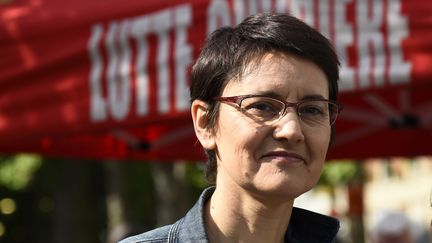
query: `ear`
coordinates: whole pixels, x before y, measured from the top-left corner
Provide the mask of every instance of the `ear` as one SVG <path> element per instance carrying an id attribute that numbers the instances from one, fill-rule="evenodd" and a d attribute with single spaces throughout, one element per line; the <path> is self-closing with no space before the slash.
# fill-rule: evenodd
<path id="1" fill-rule="evenodd" d="M 202 146 L 206 149 L 215 149 L 216 145 L 213 133 L 211 128 L 207 127 L 208 121 L 208 105 L 206 102 L 199 100 L 193 100 L 191 107 L 191 111 L 193 122 L 194 128 L 196 135 Z"/>

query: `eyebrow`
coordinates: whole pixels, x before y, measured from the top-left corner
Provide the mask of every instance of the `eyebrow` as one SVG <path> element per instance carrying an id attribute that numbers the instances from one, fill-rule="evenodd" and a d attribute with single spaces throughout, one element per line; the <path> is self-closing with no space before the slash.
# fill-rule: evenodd
<path id="1" fill-rule="evenodd" d="M 260 95 L 267 96 L 272 98 L 281 99 L 279 100 L 284 100 L 284 99 L 281 95 L 276 92 L 272 91 L 265 91 L 263 92 L 258 92 L 255 94 Z M 312 95 L 307 95 L 303 96 L 300 100 L 312 100 L 323 99 L 327 99 L 323 96 L 318 94 L 310 94 Z"/>
<path id="2" fill-rule="evenodd" d="M 311 100 L 322 99 L 326 99 L 324 96 L 316 94 L 312 94 L 314 95 L 307 95 L 301 98 L 301 100 Z"/>
<path id="3" fill-rule="evenodd" d="M 261 91 L 263 92 L 259 92 L 255 93 L 258 95 L 267 96 L 273 98 L 279 99 L 283 99 L 283 97 L 279 94 L 273 91 Z"/>

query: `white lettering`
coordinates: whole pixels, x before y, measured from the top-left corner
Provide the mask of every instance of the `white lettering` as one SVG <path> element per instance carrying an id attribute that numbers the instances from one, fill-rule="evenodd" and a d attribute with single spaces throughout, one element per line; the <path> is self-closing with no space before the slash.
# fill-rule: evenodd
<path id="1" fill-rule="evenodd" d="M 88 43 L 88 50 L 92 66 L 89 77 L 89 81 L 91 93 L 90 104 L 91 120 L 99 122 L 112 118 L 117 121 L 122 121 L 129 115 L 132 105 L 132 91 L 136 93 L 136 115 L 143 117 L 150 113 L 150 82 L 149 65 L 155 68 L 156 91 L 156 104 L 155 108 L 158 113 L 166 113 L 173 109 L 180 111 L 187 110 L 189 106 L 188 93 L 188 67 L 192 61 L 192 46 L 187 42 L 188 34 L 188 28 L 192 21 L 192 10 L 190 5 L 182 5 L 175 8 L 166 9 L 155 13 L 121 21 L 114 21 L 109 24 L 105 36 L 103 27 L 99 24 L 92 27 L 92 35 Z M 135 63 L 135 69 L 132 69 L 132 49 L 136 49 L 137 53 Z M 104 71 L 102 51 L 106 51 L 107 64 Z M 135 71 L 136 83 L 135 89 L 132 90 L 132 84 L 133 71 Z M 149 55 L 151 48 L 155 48 L 156 52 L 155 57 Z M 149 37 L 153 34 L 158 42 L 150 42 Z M 98 47 L 104 38 L 104 49 Z M 105 86 L 107 87 L 107 95 L 102 91 Z M 175 81 L 171 77 L 171 73 L 175 73 Z M 173 66 L 170 61 L 173 55 Z M 176 85 L 171 89 L 171 83 Z"/>
<path id="2" fill-rule="evenodd" d="M 257 2 L 261 4 L 261 12 L 270 12 L 272 9 L 272 1 L 270 0 L 262 0 Z"/>
<path id="3" fill-rule="evenodd" d="M 331 22 L 330 21 L 330 14 L 326 14 L 329 13 L 330 13 L 330 11 L 329 0 L 321 0 L 319 3 L 319 8 L 320 12 L 319 19 L 319 31 L 325 36 L 329 39 L 331 39 L 330 26 Z"/>
<path id="4" fill-rule="evenodd" d="M 285 0 L 276 0 L 275 6 L 276 12 L 280 13 L 284 13 L 288 12 L 288 10 L 287 1 Z"/>
<path id="5" fill-rule="evenodd" d="M 401 47 L 403 39 L 408 36 L 407 18 L 401 15 L 400 0 L 389 1 L 384 5 L 384 0 L 367 1 L 337 0 L 323 0 L 319 1 L 311 0 L 281 0 L 267 1 L 245 0 L 234 0 L 230 2 L 234 11 L 231 13 L 227 1 L 213 0 L 209 10 L 212 14 L 209 18 L 209 32 L 220 26 L 217 21 L 224 20 L 226 25 L 229 21 L 229 12 L 234 20 L 232 24 L 237 24 L 250 14 L 260 10 L 265 11 L 272 8 L 273 2 L 276 12 L 289 12 L 309 24 L 316 27 L 326 36 L 333 41 L 341 62 L 340 83 L 340 89 L 344 91 L 358 88 L 383 87 L 387 82 L 394 83 L 408 82 L 411 68 L 411 64 L 403 58 Z M 347 6 L 353 7 L 354 13 L 348 13 Z M 348 14 L 354 14 L 355 19 L 349 19 Z M 356 30 L 354 34 L 353 25 L 355 25 Z M 389 6 L 385 10 L 384 6 Z M 218 15 L 213 14 L 217 11 Z"/>
<path id="6" fill-rule="evenodd" d="M 175 46 L 176 76 L 176 85 L 175 102 L 177 110 L 187 110 L 189 107 L 189 91 L 187 81 L 187 68 L 192 62 L 192 47 L 188 44 L 186 40 L 187 36 L 187 28 L 191 23 L 192 16 L 191 15 L 191 10 L 189 6 L 185 5 L 185 6 L 176 9 L 175 14 L 176 31 Z"/>
<path id="7" fill-rule="evenodd" d="M 244 18 L 247 17 L 246 8 L 243 0 L 234 0 L 234 4 L 233 2 L 234 8 L 235 18 L 235 22 L 234 24 L 236 25 L 243 21 Z"/>
<path id="8" fill-rule="evenodd" d="M 129 112 L 131 87 L 130 80 L 130 71 L 131 57 L 130 48 L 128 43 L 127 36 L 129 25 L 128 21 L 124 21 L 120 24 L 114 22 L 110 24 L 106 42 L 106 47 L 108 51 L 109 62 L 107 80 L 108 78 L 108 97 L 109 105 L 112 116 L 115 120 L 123 120 Z M 117 48 L 117 42 L 120 42 L 120 48 Z"/>
<path id="9" fill-rule="evenodd" d="M 402 41 L 404 38 L 408 37 L 408 22 L 405 16 L 400 15 L 401 11 L 400 0 L 394 0 L 392 1 L 388 1 L 389 6 L 387 18 L 388 27 L 389 31 L 388 42 L 390 54 L 390 61 L 389 74 L 390 82 L 397 84 L 402 83 L 406 83 L 410 81 L 411 63 L 403 61 L 402 53 L 403 54 L 401 49 Z"/>
<path id="10" fill-rule="evenodd" d="M 233 3 L 234 14 L 235 18 L 235 23 L 233 24 L 238 24 L 244 20 L 247 17 L 251 15 L 255 14 L 259 12 L 270 12 L 272 7 L 272 3 L 271 0 L 259 0 L 261 1 L 255 0 L 234 0 Z"/>
<path id="11" fill-rule="evenodd" d="M 103 96 L 101 80 L 103 68 L 103 61 L 101 56 L 100 51 L 98 46 L 102 38 L 103 28 L 99 23 L 92 28 L 92 35 L 89 41 L 88 45 L 88 49 L 91 62 L 91 68 L 89 80 L 90 80 L 90 91 L 91 95 L 90 102 L 90 117 L 92 121 L 100 121 L 106 119 L 107 116 L 106 111 L 106 105 Z"/>
<path id="12" fill-rule="evenodd" d="M 224 0 L 213 0 L 208 8 L 207 17 L 208 15 L 207 28 L 207 36 L 215 30 L 223 26 L 229 26 L 231 22 L 229 13 L 230 9 L 226 1 Z"/>
<path id="13" fill-rule="evenodd" d="M 256 0 L 249 0 L 248 3 L 248 8 L 249 6 L 248 10 L 249 8 L 248 15 L 259 13 L 258 12 L 258 6 Z"/>
<path id="14" fill-rule="evenodd" d="M 312 26 L 314 26 L 314 21 L 313 4 L 313 0 L 293 0 L 291 6 L 292 14 L 297 17 L 301 19 L 308 24 Z"/>
<path id="15" fill-rule="evenodd" d="M 383 23 L 383 7 L 381 1 L 365 2 L 357 1 L 357 12 L 356 14 L 357 18 L 358 40 L 359 68 L 360 87 L 366 87 L 370 86 L 370 82 L 374 82 L 376 86 L 382 86 L 384 81 L 385 60 L 383 34 L 379 31 Z"/>
<path id="16" fill-rule="evenodd" d="M 103 24 L 97 24 L 92 27 L 87 47 L 91 65 L 89 76 L 90 100 L 90 119 L 98 123 L 111 118 L 117 121 L 125 120 L 131 111 L 132 102 L 136 102 L 136 116 L 143 117 L 153 111 L 163 114 L 174 110 L 181 111 L 187 110 L 189 106 L 188 95 L 188 67 L 192 64 L 193 46 L 188 42 L 189 34 L 188 30 L 192 23 L 192 9 L 189 3 L 134 18 L 110 22 L 104 31 Z M 341 61 L 340 86 L 341 91 L 379 87 L 390 84 L 409 83 L 412 64 L 403 58 L 402 43 L 408 36 L 408 18 L 401 13 L 401 0 L 386 1 L 380 0 L 369 1 L 337 0 L 266 0 L 262 1 L 252 0 L 211 0 L 207 12 L 207 34 L 220 27 L 237 23 L 249 15 L 260 11 L 267 12 L 274 8 L 276 12 L 289 12 L 316 27 L 335 44 L 335 48 Z M 132 101 L 132 91 L 136 92 L 136 99 Z M 155 88 L 155 94 L 150 93 L 150 88 Z M 133 91 L 131 82 L 136 82 Z M 132 55 L 132 50 L 136 50 L 137 54 Z M 151 99 L 151 94 L 157 100 Z"/>
<path id="17" fill-rule="evenodd" d="M 353 34 L 352 27 L 347 24 L 346 15 L 346 4 L 351 2 L 353 0 L 335 0 L 335 11 L 334 9 L 335 17 L 335 41 L 334 39 L 336 49 L 341 63 L 340 80 L 340 90 L 350 90 L 354 89 L 354 70 L 349 64 L 349 57 L 347 53 L 347 47 L 353 44 Z"/>
<path id="18" fill-rule="evenodd" d="M 145 37 L 151 29 L 150 24 L 149 17 L 144 16 L 136 19 L 133 22 L 131 30 L 131 33 L 137 41 L 138 50 L 136 60 L 136 91 L 137 95 L 136 99 L 137 105 L 137 114 L 140 116 L 146 115 L 149 111 L 149 104 L 148 100 L 149 94 L 149 77 L 147 69 L 149 55 L 148 52 L 148 43 Z"/>
<path id="19" fill-rule="evenodd" d="M 157 91 L 158 109 L 161 113 L 165 113 L 169 112 L 169 83 L 170 77 L 168 61 L 169 59 L 169 39 L 168 32 L 172 26 L 171 17 L 171 13 L 169 10 L 165 10 L 158 13 L 152 19 L 153 23 L 152 24 L 157 32 L 158 39 L 157 60 L 157 74 L 158 86 Z"/>

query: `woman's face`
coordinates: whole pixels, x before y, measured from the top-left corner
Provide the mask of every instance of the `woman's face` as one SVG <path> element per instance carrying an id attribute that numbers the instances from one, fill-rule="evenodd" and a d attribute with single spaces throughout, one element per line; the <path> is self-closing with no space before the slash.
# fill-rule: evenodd
<path id="1" fill-rule="evenodd" d="M 331 128 L 329 124 L 313 126 L 303 124 L 293 108 L 288 108 L 288 113 L 274 124 L 264 125 L 243 114 L 237 107 L 221 102 L 214 137 L 218 158 L 217 186 L 224 184 L 233 190 L 243 190 L 258 196 L 276 196 L 285 199 L 292 199 L 309 190 L 316 184 L 321 173 L 330 139 Z M 315 64 L 293 55 L 273 54 L 266 54 L 258 65 L 250 65 L 239 80 L 230 80 L 221 95 L 225 97 L 231 96 L 257 94 L 269 94 L 281 100 L 296 102 L 312 97 L 320 97 L 328 99 L 328 86 L 326 76 Z"/>

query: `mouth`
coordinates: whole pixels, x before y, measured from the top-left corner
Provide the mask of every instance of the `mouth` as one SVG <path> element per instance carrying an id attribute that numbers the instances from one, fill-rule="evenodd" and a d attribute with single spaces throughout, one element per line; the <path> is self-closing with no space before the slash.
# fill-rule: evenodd
<path id="1" fill-rule="evenodd" d="M 260 158 L 265 161 L 282 163 L 287 164 L 294 164 L 292 165 L 299 164 L 306 164 L 306 161 L 304 157 L 299 154 L 291 152 L 281 151 L 272 151 L 270 152 L 265 154 Z"/>

